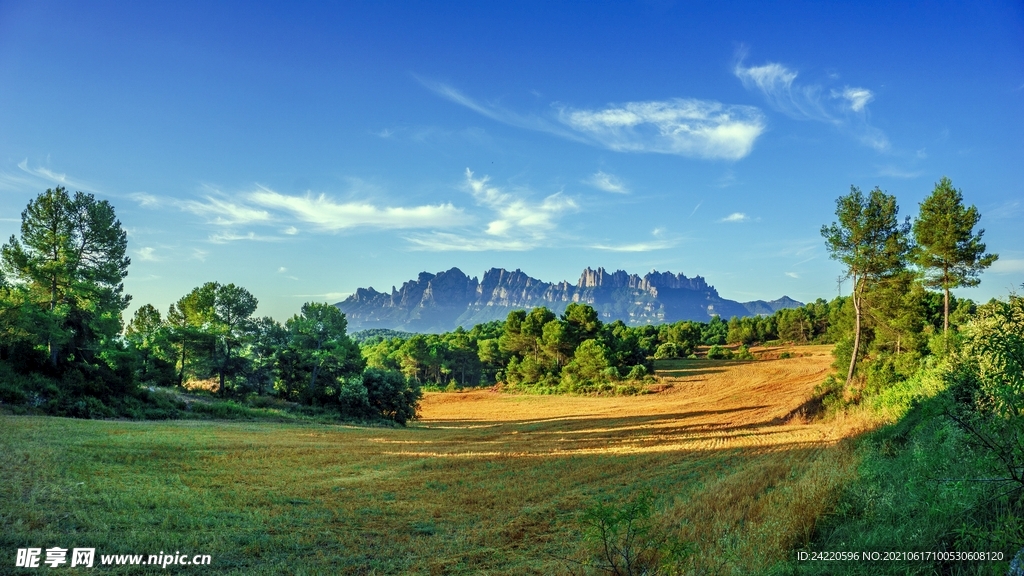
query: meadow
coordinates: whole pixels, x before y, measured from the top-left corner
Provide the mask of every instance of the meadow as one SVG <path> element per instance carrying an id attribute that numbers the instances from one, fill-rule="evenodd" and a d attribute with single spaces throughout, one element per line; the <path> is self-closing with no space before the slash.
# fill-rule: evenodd
<path id="1" fill-rule="evenodd" d="M 671 360 L 657 363 L 661 384 L 657 393 L 625 397 L 514 395 L 488 390 L 426 394 L 419 418 L 404 429 L 303 423 L 196 421 L 103 421 L 0 415 L 0 548 L 7 554 L 20 547 L 95 547 L 98 554 L 211 554 L 213 572 L 246 574 L 547 574 L 585 571 L 597 544 L 587 539 L 582 515 L 597 504 L 629 502 L 645 492 L 653 504 L 651 533 L 686 545 L 681 567 L 693 573 L 757 573 L 789 558 L 812 538 L 818 518 L 828 511 L 855 472 L 858 458 L 848 439 L 871 426 L 866 420 L 847 416 L 807 422 L 800 410 L 830 370 L 829 346 L 793 347 L 792 357 L 747 361 Z M 103 567 L 104 574 L 146 572 L 145 567 Z M 0 561 L 0 572 L 13 570 L 14 557 Z M 201 569 L 173 566 L 166 570 L 189 572 Z"/>

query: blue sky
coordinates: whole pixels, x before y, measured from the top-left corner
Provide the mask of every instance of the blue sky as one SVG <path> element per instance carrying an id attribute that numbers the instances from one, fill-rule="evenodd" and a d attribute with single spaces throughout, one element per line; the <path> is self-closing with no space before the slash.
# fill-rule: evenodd
<path id="1" fill-rule="evenodd" d="M 644 273 L 653 269 L 703 276 L 726 298 L 745 300 L 790 296 L 805 301 L 836 295 L 841 266 L 829 259 L 818 229 L 834 219 L 834 200 L 855 185 L 867 191 L 877 185 L 898 198 L 902 214 L 915 215 L 918 204 L 944 174 L 980 209 L 988 248 L 1001 256 L 977 288 L 958 292 L 980 300 L 1003 295 L 1024 281 L 1024 14 L 1021 3 L 788 3 L 783 6 L 727 2 L 538 3 L 125 3 L 0 2 L 0 235 L 16 234 L 23 207 L 40 192 L 59 183 L 112 201 L 128 234 L 132 263 L 126 285 L 135 306 L 150 302 L 162 310 L 196 285 L 212 280 L 245 286 L 260 299 L 259 313 L 285 320 L 306 300 L 337 301 L 360 286 L 387 290 L 425 270 L 434 272 L 457 266 L 472 277 L 491 267 L 518 268 L 545 281 L 575 280 L 586 265 Z"/>

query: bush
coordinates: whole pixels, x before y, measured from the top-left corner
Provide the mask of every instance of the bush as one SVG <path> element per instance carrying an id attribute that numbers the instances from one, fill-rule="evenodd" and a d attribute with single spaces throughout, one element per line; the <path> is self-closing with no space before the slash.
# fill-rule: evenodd
<path id="1" fill-rule="evenodd" d="M 717 345 L 712 345 L 707 353 L 707 358 L 712 360 L 733 359 L 733 352 L 730 350 Z"/>
<path id="2" fill-rule="evenodd" d="M 655 524 L 653 517 L 653 498 L 650 492 L 643 492 L 622 505 L 598 503 L 592 506 L 582 515 L 583 541 L 590 559 L 579 564 L 605 573 L 619 575 L 631 575 L 635 574 L 654 575 L 671 573 L 691 552 L 693 548 L 673 538 Z"/>
<path id="3" fill-rule="evenodd" d="M 655 359 L 668 359 L 677 358 L 680 356 L 678 344 L 672 342 L 667 342 L 658 346 L 654 356 Z"/>

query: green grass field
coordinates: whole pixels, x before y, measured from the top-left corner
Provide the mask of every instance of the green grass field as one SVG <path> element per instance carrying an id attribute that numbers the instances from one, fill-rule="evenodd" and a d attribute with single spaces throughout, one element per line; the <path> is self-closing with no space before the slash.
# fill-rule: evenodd
<path id="1" fill-rule="evenodd" d="M 582 537 L 582 512 L 600 502 L 625 502 L 646 489 L 654 495 L 656 531 L 693 546 L 684 568 L 709 573 L 754 573 L 790 556 L 792 547 L 808 542 L 818 517 L 827 510 L 857 464 L 843 438 L 857 431 L 853 423 L 808 424 L 788 416 L 806 399 L 831 361 L 824 347 L 806 357 L 745 363 L 685 363 L 671 366 L 668 390 L 647 396 L 603 398 L 505 395 L 487 391 L 427 395 L 421 420 L 406 428 L 366 428 L 319 424 L 203 421 L 89 421 L 27 416 L 0 416 L 0 551 L 0 572 L 14 570 L 14 550 L 26 547 L 95 547 L 100 554 L 211 554 L 211 567 L 148 567 L 150 571 L 294 574 L 565 574 L 590 558 L 590 546 Z M 146 572 L 145 567 L 98 568 L 104 574 Z"/>

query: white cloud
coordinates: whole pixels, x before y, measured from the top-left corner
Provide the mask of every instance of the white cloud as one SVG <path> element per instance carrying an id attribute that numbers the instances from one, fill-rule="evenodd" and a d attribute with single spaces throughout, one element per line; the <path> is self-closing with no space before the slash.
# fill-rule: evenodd
<path id="1" fill-rule="evenodd" d="M 620 152 L 652 152 L 701 158 L 738 160 L 749 154 L 755 141 L 765 129 L 764 117 L 757 108 L 746 106 L 727 106 L 717 102 L 692 99 L 673 99 L 664 101 L 632 102 L 613 106 L 600 110 L 562 110 L 558 118 L 565 124 L 603 146 Z"/>
<path id="2" fill-rule="evenodd" d="M 656 240 L 656 241 L 632 243 L 633 244 L 613 245 L 596 244 L 590 246 L 590 248 L 600 250 L 616 252 L 647 252 L 672 248 L 678 245 L 679 240 Z"/>
<path id="3" fill-rule="evenodd" d="M 290 226 L 286 228 L 282 231 L 282 232 L 287 235 L 294 235 L 298 234 L 299 230 L 299 229 L 294 226 Z"/>
<path id="4" fill-rule="evenodd" d="M 245 240 L 252 241 L 272 242 L 281 240 L 281 238 L 272 236 L 258 235 L 253 232 L 242 234 L 229 231 L 224 232 L 217 233 L 209 235 L 209 242 L 216 244 L 222 244 L 230 242 Z"/>
<path id="5" fill-rule="evenodd" d="M 434 232 L 429 234 L 405 237 L 405 239 L 414 245 L 413 250 L 434 251 L 461 251 L 470 252 L 493 251 L 524 251 L 536 248 L 536 244 L 531 241 L 520 239 L 506 239 L 482 238 L 477 236 L 440 232 Z"/>
<path id="6" fill-rule="evenodd" d="M 83 181 L 70 178 L 65 174 L 55 172 L 47 168 L 39 167 L 34 168 L 29 165 L 27 158 L 17 164 L 18 171 L 12 172 L 0 171 L 0 189 L 4 189 L 27 193 L 32 193 L 36 194 L 53 185 L 64 186 L 71 193 L 76 191 L 93 192 L 99 192 L 95 187 Z"/>
<path id="7" fill-rule="evenodd" d="M 143 192 L 138 192 L 136 193 L 129 194 L 129 198 L 137 202 L 140 206 L 147 207 L 158 207 L 163 204 L 163 200 L 156 196 Z"/>
<path id="8" fill-rule="evenodd" d="M 177 205 L 182 209 L 205 217 L 212 218 L 212 223 L 228 226 L 256 223 L 264 223 L 272 220 L 271 214 L 266 210 L 255 208 L 231 201 L 207 195 L 205 202 L 193 200 L 178 201 Z"/>
<path id="9" fill-rule="evenodd" d="M 778 63 L 769 63 L 761 66 L 743 67 L 741 62 L 734 67 L 734 73 L 747 89 L 756 89 L 761 91 L 772 107 L 792 117 L 800 119 L 811 119 L 830 122 L 835 121 L 822 106 L 820 99 L 820 87 L 793 85 L 798 73 Z"/>
<path id="10" fill-rule="evenodd" d="M 890 145 L 885 133 L 867 123 L 867 106 L 874 98 L 874 93 L 867 88 L 845 86 L 842 90 L 832 89 L 827 94 L 833 99 L 841 102 L 831 102 L 823 97 L 824 89 L 820 84 L 804 84 L 797 82 L 798 72 L 778 63 L 769 63 L 759 66 L 745 67 L 741 60 L 734 68 L 734 73 L 747 89 L 760 91 L 773 108 L 793 118 L 801 120 L 812 120 L 827 123 L 849 133 L 864 144 L 880 151 L 886 151 Z"/>
<path id="11" fill-rule="evenodd" d="M 493 236 L 509 237 L 519 235 L 541 240 L 555 226 L 554 219 L 566 211 L 575 211 L 578 207 L 574 200 L 559 193 L 550 195 L 538 203 L 532 203 L 488 184 L 489 177 L 474 178 L 472 171 L 467 168 L 465 174 L 467 186 L 478 203 L 494 211 L 498 217 L 488 223 L 486 233 Z"/>
<path id="12" fill-rule="evenodd" d="M 663 101 L 631 102 L 614 105 L 598 110 L 573 109 L 559 106 L 556 121 L 544 116 L 520 114 L 493 104 L 482 104 L 445 84 L 417 78 L 422 84 L 440 96 L 493 120 L 521 128 L 540 131 L 622 152 L 641 152 L 670 154 L 700 158 L 737 160 L 749 154 L 756 139 L 766 128 L 760 109 L 750 106 L 726 105 L 713 101 L 677 98 Z"/>
<path id="13" fill-rule="evenodd" d="M 598 189 L 606 192 L 623 194 L 627 194 L 630 192 L 621 179 L 616 176 L 599 170 L 584 182 Z"/>
<path id="14" fill-rule="evenodd" d="M 735 212 L 719 220 L 719 222 L 728 222 L 732 223 L 745 222 L 750 221 L 750 217 L 745 214 L 746 213 Z"/>
<path id="15" fill-rule="evenodd" d="M 285 267 L 279 267 L 278 271 L 276 272 L 280 273 L 284 273 L 287 272 L 287 268 Z"/>
<path id="16" fill-rule="evenodd" d="M 799 279 L 799 275 L 797 273 L 793 272 L 785 272 L 785 275 L 791 278 L 798 279 Z"/>
<path id="17" fill-rule="evenodd" d="M 155 249 L 152 247 L 142 247 L 134 252 L 138 255 L 139 260 L 146 261 L 156 261 L 161 260 L 155 254 Z"/>
<path id="18" fill-rule="evenodd" d="M 332 231 L 358 227 L 368 227 L 391 229 L 450 226 L 465 222 L 463 210 L 450 204 L 429 205 L 409 207 L 378 207 L 366 202 L 338 202 L 323 194 L 317 195 L 292 196 L 279 193 L 261 186 L 259 191 L 248 194 L 247 199 L 255 204 L 283 212 L 299 220 L 313 225 L 323 230 Z"/>
<path id="19" fill-rule="evenodd" d="M 28 160 L 26 159 L 18 164 L 18 168 L 27 173 L 38 178 L 67 188 L 73 191 L 97 192 L 96 188 L 85 182 L 75 179 L 70 178 L 64 173 L 57 173 L 47 168 L 41 167 L 31 168 L 28 164 Z"/>
<path id="20" fill-rule="evenodd" d="M 833 91 L 833 95 L 837 94 L 848 101 L 850 109 L 856 112 L 862 112 L 867 103 L 874 99 L 874 95 L 870 90 L 863 88 L 857 88 L 845 87 L 841 94 Z"/>
<path id="21" fill-rule="evenodd" d="M 489 177 L 476 178 L 468 167 L 465 173 L 465 184 L 467 191 L 471 193 L 477 205 L 489 210 L 493 213 L 483 230 L 454 232 L 442 231 L 411 235 L 404 238 L 413 245 L 413 250 L 446 251 L 525 251 L 548 245 L 556 234 L 559 219 L 566 213 L 577 211 L 579 207 L 575 199 L 566 196 L 559 192 L 536 201 L 502 189 L 489 183 Z"/>
<path id="22" fill-rule="evenodd" d="M 989 270 L 995 274 L 1013 274 L 1024 273 L 1024 259 L 1018 259 L 1000 258 L 993 263 Z"/>

